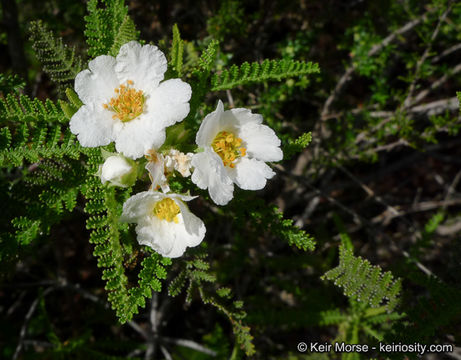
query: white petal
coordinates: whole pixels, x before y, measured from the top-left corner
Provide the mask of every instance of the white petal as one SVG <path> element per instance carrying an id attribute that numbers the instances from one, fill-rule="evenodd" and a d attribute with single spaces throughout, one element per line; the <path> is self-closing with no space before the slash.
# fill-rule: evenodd
<path id="1" fill-rule="evenodd" d="M 96 104 L 102 108 L 102 105 L 110 100 L 115 94 L 114 90 L 119 86 L 119 81 L 114 69 L 115 65 L 115 58 L 110 56 L 102 55 L 89 62 L 89 70 L 85 70 L 76 75 L 74 89 L 84 104 Z"/>
<path id="2" fill-rule="evenodd" d="M 69 124 L 71 132 L 76 135 L 80 143 L 84 147 L 93 147 L 107 145 L 114 140 L 114 122 L 109 111 L 104 110 L 101 106 L 100 110 L 96 111 L 94 105 L 82 105 L 79 109 L 72 117 Z"/>
<path id="3" fill-rule="evenodd" d="M 219 99 L 217 107 L 215 111 L 208 114 L 204 119 L 201 124 L 196 136 L 196 142 L 198 146 L 203 147 L 210 146 L 215 137 L 216 137 L 217 133 L 221 131 L 221 127 L 220 118 L 224 112 L 223 103 Z"/>
<path id="4" fill-rule="evenodd" d="M 189 84 L 179 79 L 171 79 L 161 83 L 156 89 L 149 93 L 149 95 L 146 100 L 145 109 L 145 115 L 152 119 L 156 127 L 165 127 L 170 126 L 182 120 L 186 117 L 190 110 L 189 101 L 191 97 L 192 91 Z"/>
<path id="5" fill-rule="evenodd" d="M 136 228 L 137 238 L 139 244 L 149 246 L 163 256 L 167 256 L 173 250 L 176 240 L 176 229 L 173 222 L 158 219 L 158 218 L 154 216 L 139 222 Z"/>
<path id="6" fill-rule="evenodd" d="M 115 140 L 116 150 L 122 153 L 129 158 L 136 159 L 143 156 L 149 149 L 158 148 L 162 145 L 165 140 L 165 132 L 164 128 L 156 128 L 151 119 L 147 118 L 145 114 L 143 114 L 135 119 L 125 123 L 123 127 L 117 135 Z"/>
<path id="7" fill-rule="evenodd" d="M 275 174 L 269 166 L 262 161 L 245 157 L 235 164 L 235 168 L 230 170 L 229 172 L 232 177 L 233 181 L 241 188 L 247 190 L 258 190 L 263 188 L 266 184 L 266 179 L 272 178 Z"/>
<path id="8" fill-rule="evenodd" d="M 238 124 L 238 126 L 242 126 L 246 124 L 261 124 L 263 120 L 262 115 L 258 114 L 253 114 L 250 109 L 242 108 L 236 108 L 224 112 L 223 119 L 222 118 L 223 123 L 231 123 Z"/>
<path id="9" fill-rule="evenodd" d="M 196 233 L 192 233 L 187 230 L 184 222 L 183 213 L 178 215 L 178 223 L 158 219 L 154 216 L 141 220 L 136 228 L 138 238 L 138 242 L 142 245 L 148 245 L 163 256 L 173 258 L 182 256 L 187 247 L 191 247 L 199 245 L 204 237 L 206 229 L 202 221 L 197 218 L 199 222 Z M 191 214 L 189 215 L 196 216 Z"/>
<path id="10" fill-rule="evenodd" d="M 119 221 L 123 222 L 138 222 L 150 215 L 156 202 L 163 198 L 162 194 L 156 192 L 150 191 L 143 191 L 145 192 L 138 193 L 126 200 L 123 206 L 123 211 Z"/>
<path id="11" fill-rule="evenodd" d="M 201 243 L 205 235 L 206 229 L 204 224 L 200 221 L 200 225 L 197 233 L 190 233 L 186 228 L 184 223 L 174 224 L 176 238 L 173 247 L 169 253 L 165 256 L 173 258 L 177 257 L 182 256 L 185 251 L 187 247 L 195 247 Z"/>
<path id="12" fill-rule="evenodd" d="M 211 148 L 206 148 L 204 152 L 195 154 L 192 159 L 192 166 L 195 167 L 191 180 L 201 189 L 208 189 L 210 196 L 215 203 L 219 205 L 226 205 L 233 197 L 233 184 L 226 171 L 220 157 L 211 150 Z"/>
<path id="13" fill-rule="evenodd" d="M 161 154 L 156 154 L 156 158 L 152 159 L 155 161 L 148 161 L 145 167 L 148 171 L 150 175 L 152 183 L 152 188 L 155 189 L 159 186 L 163 188 L 166 184 L 167 180 L 164 171 L 164 156 Z"/>
<path id="14" fill-rule="evenodd" d="M 203 238 L 205 231 L 205 227 L 203 221 L 191 212 L 187 206 L 184 202 L 176 199 L 175 201 L 180 208 L 181 213 L 184 224 L 185 229 L 188 234 L 190 234 L 190 238 L 186 238 L 184 239 L 188 247 L 189 246 L 195 246 L 199 244 Z"/>
<path id="15" fill-rule="evenodd" d="M 150 89 L 155 89 L 159 83 L 164 78 L 164 74 L 167 69 L 167 61 L 164 54 L 156 46 L 150 45 L 141 46 L 137 41 L 132 41 L 125 44 L 121 47 L 116 59 L 115 71 L 117 72 L 119 78 L 122 83 L 128 80 L 134 81 L 134 87 L 141 90 L 149 92 Z"/>
<path id="16" fill-rule="evenodd" d="M 192 200 L 198 198 L 198 196 L 193 196 L 181 194 L 177 194 L 177 193 L 175 194 L 168 194 L 168 196 L 172 198 L 181 200 L 185 202 L 191 201 Z"/>
<path id="17" fill-rule="evenodd" d="M 268 126 L 255 123 L 247 123 L 241 127 L 238 135 L 244 142 L 246 146 L 246 151 L 249 157 L 251 157 L 265 161 L 279 161 L 283 159 L 283 153 L 280 148 L 281 142 L 273 130 Z"/>

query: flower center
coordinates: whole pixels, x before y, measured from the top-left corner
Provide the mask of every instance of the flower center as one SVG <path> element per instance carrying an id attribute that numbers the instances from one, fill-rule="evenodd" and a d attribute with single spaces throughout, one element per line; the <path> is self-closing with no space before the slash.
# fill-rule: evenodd
<path id="1" fill-rule="evenodd" d="M 213 149 L 221 158 L 225 166 L 228 166 L 232 168 L 235 166 L 234 161 L 238 158 L 245 156 L 247 150 L 243 147 L 241 147 L 242 139 L 237 137 L 231 132 L 221 131 L 216 136 L 213 141 L 211 145 Z"/>
<path id="2" fill-rule="evenodd" d="M 115 89 L 116 96 L 110 99 L 109 103 L 103 104 L 103 107 L 115 113 L 112 117 L 114 119 L 118 119 L 123 122 L 127 122 L 133 120 L 144 112 L 145 96 L 141 90 L 137 90 L 131 87 L 135 83 L 131 80 L 127 80 L 127 85 L 122 84 L 119 87 Z"/>
<path id="3" fill-rule="evenodd" d="M 153 211 L 154 215 L 161 220 L 166 220 L 169 222 L 173 222 L 178 223 L 179 220 L 177 215 L 180 214 L 180 209 L 176 202 L 170 198 L 165 198 L 155 204 Z"/>

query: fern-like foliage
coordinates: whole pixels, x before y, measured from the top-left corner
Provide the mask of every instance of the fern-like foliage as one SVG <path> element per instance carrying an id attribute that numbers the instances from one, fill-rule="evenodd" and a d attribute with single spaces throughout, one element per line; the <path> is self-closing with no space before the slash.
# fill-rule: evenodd
<path id="1" fill-rule="evenodd" d="M 37 57 L 43 66 L 43 70 L 49 75 L 50 79 L 58 85 L 58 90 L 62 93 L 66 87 L 71 85 L 77 73 L 80 72 L 83 66 L 81 58 L 75 54 L 75 50 L 64 45 L 61 38 L 55 38 L 52 32 L 48 30 L 47 26 L 40 21 L 35 21 L 31 23 L 29 30 L 30 34 L 30 39 L 33 44 L 32 46 Z"/>
<path id="2" fill-rule="evenodd" d="M 18 98 L 9 94 L 6 98 L 0 100 L 0 122 L 3 126 L 0 130 L 0 167 L 23 165 L 23 161 L 36 162 L 43 158 L 58 159 L 67 156 L 75 159 L 79 157 L 81 148 L 75 141 L 75 136 L 67 129 L 61 128 L 61 123 L 67 120 L 62 110 L 49 100 L 43 102 L 37 99 L 32 100 L 23 94 Z"/>
<path id="3" fill-rule="evenodd" d="M 201 119 L 194 119 L 197 113 L 199 108 L 203 103 L 207 92 L 209 79 L 213 65 L 214 65 L 219 47 L 219 41 L 212 41 L 202 53 L 195 68 L 192 72 L 193 78 L 190 82 L 192 89 L 192 96 L 190 102 L 190 111 L 188 116 L 185 121 L 188 126 L 193 126 L 198 128 Z M 196 120 L 194 124 L 191 120 Z"/>
<path id="4" fill-rule="evenodd" d="M 99 149 L 87 149 L 88 161 L 89 166 L 87 180 L 84 189 L 84 194 L 87 200 L 85 210 L 90 216 L 87 221 L 87 228 L 91 230 L 90 242 L 95 245 L 93 254 L 98 258 L 98 267 L 103 268 L 102 277 L 106 282 L 105 288 L 108 292 L 108 299 L 122 324 L 128 321 L 138 312 L 138 307 L 145 307 L 145 299 L 152 297 L 152 291 L 161 291 L 161 280 L 166 278 L 165 266 L 171 264 L 171 260 L 153 252 L 143 259 L 138 276 L 138 286 L 134 287 L 129 284 L 124 265 L 125 255 L 129 255 L 130 249 L 122 245 L 122 234 L 127 232 L 127 224 L 119 224 L 118 220 L 121 213 L 123 203 L 129 195 L 130 190 L 126 190 L 121 194 L 117 194 L 115 188 L 102 185 L 100 179 L 94 176 L 99 166 L 103 161 Z"/>
<path id="5" fill-rule="evenodd" d="M 137 31 L 134 23 L 131 18 L 127 15 L 123 20 L 117 31 L 116 35 L 114 37 L 113 43 L 109 51 L 109 55 L 116 56 L 118 53 L 121 46 L 126 43 L 132 40 L 136 40 L 139 36 L 139 32 Z"/>
<path id="6" fill-rule="evenodd" d="M 182 71 L 183 59 L 184 45 L 184 41 L 181 39 L 179 29 L 177 25 L 178 24 L 174 24 L 173 29 L 173 36 L 172 45 L 170 51 L 170 64 L 172 67 L 176 77 L 181 77 Z"/>
<path id="7" fill-rule="evenodd" d="M 392 272 L 385 272 L 378 266 L 371 265 L 369 261 L 359 257 L 355 257 L 352 250 L 347 248 L 341 244 L 339 251 L 339 264 L 336 268 L 332 269 L 323 275 L 322 279 L 334 281 L 335 285 L 342 288 L 346 296 L 355 298 L 368 303 L 372 307 L 377 307 L 384 302 L 386 302 L 386 306 L 389 312 L 395 308 L 398 302 L 398 298 L 401 288 L 401 279 L 394 279 Z"/>
<path id="8" fill-rule="evenodd" d="M 89 0 L 87 8 L 89 14 L 85 17 L 86 23 L 85 35 L 87 39 L 88 53 L 89 57 L 95 57 L 101 55 L 117 55 L 121 45 L 125 43 L 138 38 L 138 33 L 133 22 L 128 15 L 128 9 L 123 0 L 101 0 L 105 7 L 99 7 L 99 0 Z"/>
<path id="9" fill-rule="evenodd" d="M 10 194 L 12 202 L 19 205 L 10 207 L 10 216 L 16 216 L 11 221 L 14 230 L 14 238 L 18 246 L 27 246 L 39 237 L 50 233 L 51 226 L 59 222 L 64 214 L 72 211 L 76 205 L 84 172 L 82 164 L 78 161 L 67 158 L 59 160 L 42 160 L 31 166 L 31 170 L 22 177 L 23 182 L 19 182 L 14 185 Z"/>
<path id="10" fill-rule="evenodd" d="M 306 148 L 309 145 L 312 140 L 312 136 L 311 132 L 307 132 L 309 133 L 304 133 L 295 140 L 290 140 L 288 144 L 284 147 L 283 151 L 284 157 L 285 160 L 289 159 L 295 154 L 300 152 Z"/>
<path id="11" fill-rule="evenodd" d="M 250 217 L 253 226 L 263 232 L 268 231 L 272 234 L 280 238 L 291 246 L 294 246 L 299 249 L 306 251 L 315 249 L 315 240 L 306 232 L 293 224 L 293 220 L 284 218 L 283 213 L 279 210 L 277 206 L 269 206 L 262 200 L 258 199 L 252 204 L 252 208 L 249 212 L 249 214 L 242 214 L 238 215 L 243 219 Z M 246 209 L 244 204 L 245 200 L 235 201 L 235 205 L 236 209 Z"/>
<path id="12" fill-rule="evenodd" d="M 254 82 L 262 82 L 272 80 L 280 81 L 285 78 L 296 77 L 321 72 L 317 63 L 297 61 L 286 59 L 280 60 L 265 60 L 260 64 L 256 62 L 250 63 L 246 62 L 239 66 L 233 65 L 229 70 L 225 69 L 219 74 L 215 74 L 212 79 L 212 91 L 228 90 L 241 85 L 245 85 Z"/>
<path id="13" fill-rule="evenodd" d="M 250 328 L 242 322 L 247 313 L 243 310 L 243 301 L 232 301 L 232 296 L 231 289 L 224 287 L 219 287 L 213 290 L 209 290 L 205 286 L 206 283 L 212 284 L 216 282 L 216 278 L 214 274 L 210 273 L 210 266 L 205 260 L 205 254 L 199 253 L 192 259 L 183 263 L 183 268 L 177 276 L 171 282 L 168 290 L 170 296 L 177 296 L 185 286 L 187 286 L 186 295 L 186 301 L 191 303 L 194 290 L 197 290 L 202 300 L 205 304 L 209 304 L 215 307 L 228 318 L 232 325 L 233 331 L 242 350 L 249 356 L 253 355 L 255 352 L 254 346 L 252 342 L 253 338 L 250 332 Z M 200 250 L 194 251 L 199 252 Z"/>
<path id="14" fill-rule="evenodd" d="M 0 93 L 4 94 L 13 93 L 17 93 L 24 88 L 25 84 L 25 82 L 17 75 L 9 75 L 0 73 Z"/>
<path id="15" fill-rule="evenodd" d="M 81 146 L 75 141 L 75 137 L 62 123 L 67 121 L 64 112 L 50 100 L 43 102 L 37 99 L 32 100 L 24 95 L 17 96 L 10 94 L 0 100 L 0 167 L 15 180 L 2 196 L 2 200 L 8 207 L 1 217 L 3 224 L 0 258 L 4 261 L 14 258 L 19 250 L 25 247 L 41 236 L 49 234 L 52 225 L 60 221 L 64 213 L 74 209 L 82 180 L 83 166 L 78 160 L 81 154 Z"/>

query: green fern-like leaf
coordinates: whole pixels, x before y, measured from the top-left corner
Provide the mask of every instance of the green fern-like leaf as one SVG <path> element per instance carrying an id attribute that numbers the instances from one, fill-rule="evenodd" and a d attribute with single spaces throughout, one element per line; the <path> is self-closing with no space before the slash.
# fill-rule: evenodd
<path id="1" fill-rule="evenodd" d="M 48 30 L 47 26 L 40 21 L 35 21 L 31 23 L 29 30 L 30 32 L 30 38 L 33 43 L 33 48 L 37 57 L 43 66 L 43 69 L 58 86 L 58 88 L 61 92 L 72 83 L 77 73 L 81 71 L 82 67 L 82 61 L 79 57 L 75 55 L 75 49 L 71 49 L 64 45 L 61 38 L 55 38 L 52 32 Z"/>
<path id="2" fill-rule="evenodd" d="M 139 33 L 136 29 L 135 25 L 131 18 L 127 15 L 126 15 L 117 32 L 114 38 L 113 43 L 109 52 L 109 55 L 116 56 L 118 53 L 122 45 L 130 41 L 138 39 Z"/>
<path id="3" fill-rule="evenodd" d="M 353 251 L 340 245 L 340 261 L 338 267 L 334 268 L 323 275 L 322 279 L 334 281 L 335 285 L 342 288 L 345 295 L 349 297 L 353 297 L 365 301 L 372 307 L 378 307 L 387 299 L 387 308 L 389 312 L 396 307 L 401 288 L 401 283 L 400 278 L 396 280 L 390 272 L 383 272 L 380 267 L 371 265 L 369 261 L 353 255 Z"/>
<path id="4" fill-rule="evenodd" d="M 219 74 L 214 75 L 212 79 L 212 91 L 228 90 L 241 85 L 245 85 L 254 82 L 262 82 L 272 80 L 279 81 L 285 78 L 296 77 L 320 72 L 318 64 L 310 62 L 304 62 L 284 59 L 282 60 L 264 60 L 261 64 L 257 63 L 251 63 L 245 62 L 240 66 L 234 65 L 229 69 L 225 69 Z"/>
<path id="5" fill-rule="evenodd" d="M 177 24 L 174 24 L 173 29 L 173 39 L 172 46 L 170 52 L 170 58 L 171 56 L 170 62 L 175 72 L 177 77 L 181 77 L 181 74 L 183 62 L 183 57 L 184 43 L 180 36 L 180 33 Z"/>
<path id="6" fill-rule="evenodd" d="M 0 100 L 0 124 L 4 125 L 0 132 L 0 166 L 20 166 L 24 161 L 35 162 L 45 158 L 50 159 L 59 159 L 65 156 L 76 159 L 80 156 L 80 147 L 75 141 L 74 135 L 67 129 L 62 129 L 60 123 L 68 121 L 62 110 L 49 100 L 42 102 L 37 99 L 32 100 L 26 96 L 22 95 L 18 98 L 9 94 L 6 98 Z"/>
<path id="7" fill-rule="evenodd" d="M 16 205 L 11 206 L 8 216 L 12 218 L 11 223 L 15 229 L 14 234 L 16 243 L 23 247 L 28 245 L 40 236 L 49 234 L 52 225 L 58 223 L 64 214 L 70 212 L 75 208 L 80 190 L 80 186 L 83 182 L 83 167 L 81 163 L 68 157 L 58 159 L 51 155 L 51 159 L 39 159 L 24 172 L 21 181 L 14 184 L 11 190 L 10 201 Z"/>
<path id="8" fill-rule="evenodd" d="M 25 82 L 17 75 L 8 75 L 0 73 L 0 93 L 4 94 L 13 93 L 17 93 L 24 88 L 25 84 Z"/>
<path id="9" fill-rule="evenodd" d="M 234 302 L 232 308 L 231 308 L 223 303 L 219 296 L 212 295 L 206 292 L 202 287 L 198 287 L 199 292 L 202 300 L 205 304 L 209 304 L 215 307 L 229 318 L 233 328 L 233 332 L 237 339 L 238 343 L 247 356 L 252 356 L 256 352 L 252 341 L 253 337 L 250 332 L 250 327 L 245 325 L 242 321 L 246 314 L 241 308 L 243 304 L 240 302 Z"/>
<path id="10" fill-rule="evenodd" d="M 189 82 L 192 88 L 192 94 L 190 102 L 190 110 L 189 114 L 185 120 L 185 124 L 189 127 L 192 125 L 198 128 L 199 121 L 192 122 L 191 120 L 198 120 L 195 117 L 199 109 L 203 104 L 204 100 L 209 88 L 209 79 L 211 70 L 214 64 L 219 47 L 219 41 L 211 41 L 207 48 L 202 52 L 197 65 L 192 72 L 193 76 L 193 80 Z"/>
<path id="11" fill-rule="evenodd" d="M 87 39 L 88 49 L 88 55 L 91 57 L 108 54 L 113 55 L 117 54 L 121 45 L 131 40 L 136 40 L 138 35 L 133 23 L 127 14 L 128 10 L 123 0 L 103 0 L 104 7 L 99 7 L 99 0 L 90 0 L 87 6 L 88 14 L 85 18 L 86 24 L 85 35 Z"/>
<path id="12" fill-rule="evenodd" d="M 263 232 L 268 230 L 274 235 L 278 236 L 292 246 L 304 251 L 311 250 L 311 251 L 315 249 L 315 240 L 307 233 L 293 224 L 293 220 L 284 218 L 283 213 L 275 206 L 267 206 L 262 199 L 254 202 L 254 207 L 249 215 L 252 219 L 255 226 L 260 227 Z M 242 206 L 241 202 L 240 204 L 234 203 L 238 206 Z"/>
<path id="13" fill-rule="evenodd" d="M 84 190 L 84 194 L 87 200 L 85 211 L 90 215 L 87 221 L 87 228 L 92 230 L 90 236 L 90 242 L 95 244 L 93 255 L 98 258 L 98 267 L 102 268 L 102 277 L 106 282 L 105 288 L 108 293 L 108 299 L 122 324 L 131 320 L 134 314 L 138 312 L 138 308 L 145 306 L 146 298 L 152 297 L 152 291 L 160 291 L 162 286 L 161 280 L 165 279 L 167 273 L 165 267 L 171 264 L 171 260 L 164 258 L 155 252 L 150 254 L 141 262 L 141 269 L 138 275 L 138 286 L 131 286 L 125 273 L 124 262 L 124 251 L 122 246 L 120 229 L 122 225 L 118 221 L 121 211 L 121 203 L 116 200 L 116 188 L 102 185 L 100 179 L 94 176 L 99 164 L 103 162 L 100 150 L 96 149 L 87 149 L 89 169 Z M 129 189 L 124 191 L 125 197 L 129 195 Z"/>
<path id="14" fill-rule="evenodd" d="M 211 71 L 211 70 L 216 59 L 216 56 L 219 49 L 219 42 L 215 40 L 212 40 L 200 57 L 198 67 L 200 71 L 204 71 L 207 72 Z"/>
<path id="15" fill-rule="evenodd" d="M 296 153 L 298 153 L 305 149 L 310 143 L 312 140 L 312 136 L 311 132 L 307 132 L 309 133 L 304 133 L 295 140 L 290 140 L 290 142 L 285 146 L 283 150 L 284 158 L 285 160 L 289 159 Z"/>
<path id="16" fill-rule="evenodd" d="M 196 254 L 193 259 L 182 263 L 183 268 L 177 276 L 170 283 L 168 291 L 170 296 L 177 296 L 187 284 L 186 297 L 186 302 L 190 303 L 192 300 L 193 291 L 198 290 L 203 303 L 212 305 L 226 316 L 232 324 L 234 333 L 240 346 L 245 352 L 249 356 L 255 353 L 254 346 L 252 342 L 253 338 L 250 333 L 250 328 L 244 324 L 242 320 L 246 317 L 246 313 L 243 309 L 243 301 L 234 301 L 229 304 L 231 296 L 231 290 L 226 287 L 219 287 L 213 291 L 204 288 L 206 284 L 210 285 L 216 283 L 216 276 L 209 271 L 210 267 L 209 263 L 205 261 L 203 252 L 199 249 L 195 249 Z"/>

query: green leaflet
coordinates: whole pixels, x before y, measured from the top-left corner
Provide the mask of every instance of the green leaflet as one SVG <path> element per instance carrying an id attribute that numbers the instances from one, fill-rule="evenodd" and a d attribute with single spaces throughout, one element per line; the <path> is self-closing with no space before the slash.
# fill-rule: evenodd
<path id="1" fill-rule="evenodd" d="M 263 231 L 269 230 L 272 234 L 278 236 L 290 245 L 304 251 L 308 250 L 313 251 L 315 248 L 315 240 L 306 232 L 293 224 L 293 220 L 284 218 L 283 213 L 275 206 L 268 206 L 262 200 L 258 199 L 254 201 L 254 206 L 250 211 L 249 215 L 253 222 L 255 227 Z M 244 208 L 243 203 L 240 203 L 240 207 Z M 235 205 L 238 207 L 236 199 L 234 201 Z"/>
<path id="2" fill-rule="evenodd" d="M 324 279 L 332 281 L 339 287 L 343 288 L 344 295 L 366 302 L 372 307 L 378 307 L 381 303 L 385 302 L 388 311 L 390 312 L 396 307 L 401 288 L 401 279 L 394 279 L 392 272 L 383 272 L 380 267 L 371 265 L 369 261 L 353 255 L 353 251 L 341 245 L 339 249 L 340 253 L 339 257 L 340 259 L 339 265 L 335 268 L 330 270 L 322 276 L 323 281 Z"/>
<path id="3" fill-rule="evenodd" d="M 18 98 L 12 95 L 8 95 L 5 99 L 0 99 L 0 122 L 3 126 L 0 131 L 0 166 L 19 166 L 25 161 L 35 162 L 44 158 L 49 158 L 59 159 L 65 156 L 76 159 L 80 156 L 80 148 L 79 144 L 75 143 L 75 136 L 67 129 L 63 130 L 60 123 L 67 121 L 63 112 L 50 100 L 43 102 L 37 99 L 32 100 L 23 94 Z"/>
<path id="4" fill-rule="evenodd" d="M 204 287 L 206 283 L 211 284 L 216 283 L 216 276 L 210 272 L 210 266 L 204 259 L 205 255 L 200 253 L 200 249 L 193 249 L 192 251 L 198 254 L 191 260 L 182 263 L 183 268 L 175 278 L 170 283 L 168 290 L 170 296 L 177 296 L 187 284 L 186 293 L 186 301 L 191 303 L 194 290 L 197 290 L 203 303 L 211 305 L 215 307 L 227 317 L 232 325 L 237 341 L 248 357 L 256 353 L 252 342 L 253 337 L 250 333 L 250 327 L 244 324 L 242 320 L 246 317 L 246 313 L 243 309 L 243 301 L 232 301 L 231 289 L 226 287 L 221 287 L 211 290 Z"/>
<path id="5" fill-rule="evenodd" d="M 103 268 L 102 277 L 106 282 L 105 288 L 108 292 L 108 299 L 122 324 L 130 320 L 140 307 L 145 307 L 145 298 L 151 298 L 153 291 L 161 291 L 161 280 L 166 278 L 165 266 L 170 265 L 172 261 L 153 252 L 143 259 L 138 277 L 138 287 L 133 287 L 129 284 L 124 265 L 125 257 L 125 251 L 121 243 L 123 234 L 120 230 L 126 228 L 126 224 L 120 224 L 118 220 L 123 202 L 119 200 L 120 195 L 124 198 L 128 197 L 131 190 L 124 190 L 122 194 L 117 194 L 115 188 L 102 185 L 100 179 L 94 176 L 99 165 L 103 162 L 99 149 L 87 149 L 89 167 L 86 182 L 84 189 L 84 194 L 87 200 L 85 210 L 90 216 L 87 221 L 87 228 L 91 230 L 90 242 L 95 244 L 93 255 L 98 258 L 98 267 Z"/>
<path id="6" fill-rule="evenodd" d="M 170 63 L 177 77 L 181 77 L 182 73 L 181 73 L 183 62 L 183 57 L 184 43 L 180 36 L 180 33 L 177 24 L 174 24 L 173 29 L 173 38 L 172 45 L 170 51 Z"/>
<path id="7" fill-rule="evenodd" d="M 283 150 L 284 160 L 289 159 L 295 154 L 300 152 L 306 148 L 310 143 L 312 140 L 312 134 L 313 133 L 309 132 L 308 133 L 304 133 L 297 138 L 296 140 L 292 140 L 285 146 Z"/>
<path id="8" fill-rule="evenodd" d="M 189 82 L 192 89 L 192 94 L 190 102 L 190 110 L 189 114 L 184 121 L 188 126 L 194 118 L 196 113 L 202 104 L 208 91 L 208 83 L 211 69 L 214 64 L 219 47 L 219 41 L 212 41 L 202 53 L 198 61 L 198 64 L 192 73 L 193 77 L 192 81 Z M 198 124 L 195 124 L 197 128 L 198 130 Z"/>
<path id="9" fill-rule="evenodd" d="M 126 15 L 117 32 L 114 38 L 113 43 L 109 52 L 110 55 L 115 56 L 117 55 L 122 45 L 130 41 L 138 39 L 139 33 L 135 27 L 134 23 L 128 15 Z"/>
<path id="10" fill-rule="evenodd" d="M 58 86 L 59 91 L 62 93 L 66 87 L 72 84 L 77 73 L 81 71 L 83 66 L 82 61 L 75 53 L 75 49 L 71 49 L 64 45 L 61 38 L 55 38 L 52 32 L 48 30 L 47 26 L 40 21 L 31 22 L 30 29 L 30 39 L 33 43 L 32 46 L 38 59 L 43 64 L 43 69 Z"/>
<path id="11" fill-rule="evenodd" d="M 103 0 L 101 1 L 105 6 L 101 8 L 98 0 L 90 0 L 87 6 L 88 14 L 85 18 L 86 24 L 85 35 L 87 40 L 88 50 L 88 55 L 93 58 L 102 55 L 110 55 L 114 56 L 118 53 L 120 46 L 127 42 L 138 38 L 138 34 L 132 21 L 128 16 L 128 9 L 123 0 Z"/>
<path id="12" fill-rule="evenodd" d="M 212 79 L 212 91 L 228 90 L 241 85 L 245 85 L 254 82 L 262 82 L 272 80 L 280 81 L 285 78 L 296 77 L 321 72 L 317 63 L 297 61 L 284 59 L 282 60 L 265 60 L 260 64 L 255 62 L 251 63 L 246 62 L 239 66 L 235 65 L 228 69 L 223 70 L 220 74 L 215 74 Z"/>
<path id="13" fill-rule="evenodd" d="M 18 94 L 19 90 L 24 89 L 25 83 L 18 75 L 8 75 L 0 73 L 0 93 L 5 94 L 10 93 L 14 93 Z"/>

